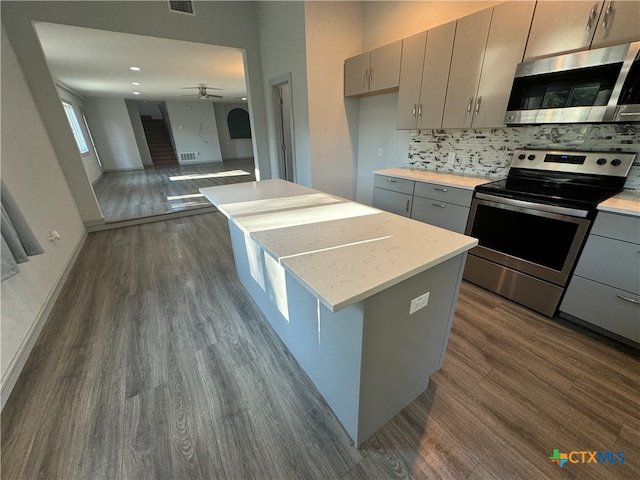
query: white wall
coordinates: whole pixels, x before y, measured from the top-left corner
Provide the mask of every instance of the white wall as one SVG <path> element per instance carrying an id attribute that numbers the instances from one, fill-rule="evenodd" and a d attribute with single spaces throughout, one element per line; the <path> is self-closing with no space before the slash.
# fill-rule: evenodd
<path id="1" fill-rule="evenodd" d="M 223 160 L 229 160 L 253 157 L 253 148 L 251 139 L 231 139 L 227 122 L 226 120 L 228 112 L 234 108 L 240 108 L 247 109 L 247 103 L 214 103 L 214 108 L 222 157 Z"/>
<path id="2" fill-rule="evenodd" d="M 208 101 L 197 100 L 188 102 L 174 101 L 166 101 L 166 105 L 169 116 L 174 141 L 179 163 L 184 164 L 189 164 L 215 162 L 222 162 L 222 156 L 218 134 L 218 130 L 212 102 Z M 197 156 L 195 160 L 180 160 L 180 153 L 195 152 Z"/>
<path id="3" fill-rule="evenodd" d="M 126 105 L 132 129 L 136 144 L 143 166 L 152 166 L 153 162 L 151 156 L 143 126 L 141 121 L 138 102 L 129 100 L 125 100 Z"/>
<path id="4" fill-rule="evenodd" d="M 275 177 L 278 171 L 274 122 L 269 81 L 291 72 L 291 90 L 293 101 L 294 140 L 296 183 L 308 186 L 312 186 L 311 158 L 309 140 L 309 113 L 308 109 L 304 6 L 303 2 L 267 2 L 255 2 L 258 22 L 260 53 L 264 80 L 262 85 L 266 106 L 266 121 L 269 140 L 269 151 L 271 167 Z M 261 126 L 254 125 L 254 131 L 258 131 Z"/>
<path id="5" fill-rule="evenodd" d="M 93 135 L 94 140 L 102 162 L 104 171 L 113 171 L 144 169 L 131 123 L 127 106 L 124 99 L 102 98 L 89 97 L 85 99 L 85 103 L 88 123 Z"/>
<path id="6" fill-rule="evenodd" d="M 373 185 L 373 171 L 384 168 L 390 168 L 406 165 L 410 140 L 410 131 L 398 131 L 395 127 L 398 93 L 362 98 L 360 100 L 359 123 L 359 142 L 357 180 L 357 202 L 370 205 L 372 201 Z"/>
<path id="7" fill-rule="evenodd" d="M 20 265 L 20 273 L 0 283 L 0 296 L 2 307 L 0 327 L 0 362 L 3 405 L 23 365 L 55 298 L 56 288 L 61 282 L 65 268 L 72 259 L 75 250 L 85 238 L 83 224 L 50 141 L 4 29 L 2 28 L 1 48 L 2 54 L 1 84 L 2 100 L 1 105 L 2 177 L 15 199 L 45 252 Z M 56 229 L 62 238 L 54 244 L 47 242 L 47 232 Z"/>
<path id="8" fill-rule="evenodd" d="M 313 187 L 349 199 L 355 199 L 358 143 L 358 100 L 343 98 L 344 59 L 359 53 L 362 47 L 362 5 L 358 2 L 310 2 L 305 4 L 306 45 L 307 57 L 307 83 L 309 103 L 309 124 Z"/>
<path id="9" fill-rule="evenodd" d="M 102 170 L 99 164 L 94 151 L 91 145 L 90 138 L 87 132 L 86 127 L 82 118 L 82 111 L 86 109 L 83 99 L 77 95 L 62 87 L 57 84 L 57 90 L 61 100 L 64 100 L 73 106 L 79 124 L 86 143 L 89 148 L 88 152 L 81 155 L 82 163 L 89 180 L 93 185 L 102 175 Z"/>

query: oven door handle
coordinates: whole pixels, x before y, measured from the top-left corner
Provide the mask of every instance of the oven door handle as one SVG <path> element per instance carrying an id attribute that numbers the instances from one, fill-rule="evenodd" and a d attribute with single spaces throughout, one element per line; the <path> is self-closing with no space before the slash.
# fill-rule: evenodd
<path id="1" fill-rule="evenodd" d="M 587 210 L 577 209 L 526 201 L 482 193 L 475 192 L 475 198 L 513 206 L 563 215 L 565 215 L 582 218 L 587 218 L 589 213 Z"/>

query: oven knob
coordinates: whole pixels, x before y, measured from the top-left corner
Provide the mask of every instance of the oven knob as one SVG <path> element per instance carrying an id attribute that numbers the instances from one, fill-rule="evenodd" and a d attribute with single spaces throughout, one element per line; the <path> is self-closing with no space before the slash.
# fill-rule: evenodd
<path id="1" fill-rule="evenodd" d="M 536 156 L 532 154 L 527 157 L 530 161 L 535 159 L 536 157 Z"/>
<path id="2" fill-rule="evenodd" d="M 595 162 L 599 165 L 605 165 L 606 163 L 606 159 L 604 158 L 600 158 Z"/>
<path id="3" fill-rule="evenodd" d="M 616 166 L 618 166 L 622 163 L 620 159 L 614 159 L 611 161 L 611 165 L 615 167 Z"/>
<path id="4" fill-rule="evenodd" d="M 524 154 L 520 154 L 519 156 L 518 154 L 518 159 L 520 160 L 524 160 L 526 157 L 526 155 Z"/>

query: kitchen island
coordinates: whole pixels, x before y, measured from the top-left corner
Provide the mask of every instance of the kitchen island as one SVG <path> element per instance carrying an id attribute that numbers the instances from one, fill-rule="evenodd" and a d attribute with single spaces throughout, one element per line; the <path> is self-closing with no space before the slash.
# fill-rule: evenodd
<path id="1" fill-rule="evenodd" d="M 238 277 L 287 347 L 316 386 L 357 446 L 426 389 L 430 375 L 442 365 L 467 251 L 478 243 L 475 239 L 281 180 L 264 181 L 204 188 L 200 191 L 227 217 Z"/>

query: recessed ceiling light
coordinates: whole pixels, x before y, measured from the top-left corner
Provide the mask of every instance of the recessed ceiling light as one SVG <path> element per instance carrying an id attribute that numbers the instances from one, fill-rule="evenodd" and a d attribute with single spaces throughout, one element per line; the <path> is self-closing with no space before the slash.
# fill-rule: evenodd
<path id="1" fill-rule="evenodd" d="M 137 86 L 141 85 L 140 84 L 140 82 L 132 82 L 132 85 Z"/>
<path id="2" fill-rule="evenodd" d="M 138 91 L 134 91 L 133 94 L 136 95 L 140 95 L 140 92 Z"/>
<path id="3" fill-rule="evenodd" d="M 140 71 L 140 67 L 135 66 L 131 66 L 130 68 L 129 66 L 130 70 L 135 71 Z"/>

